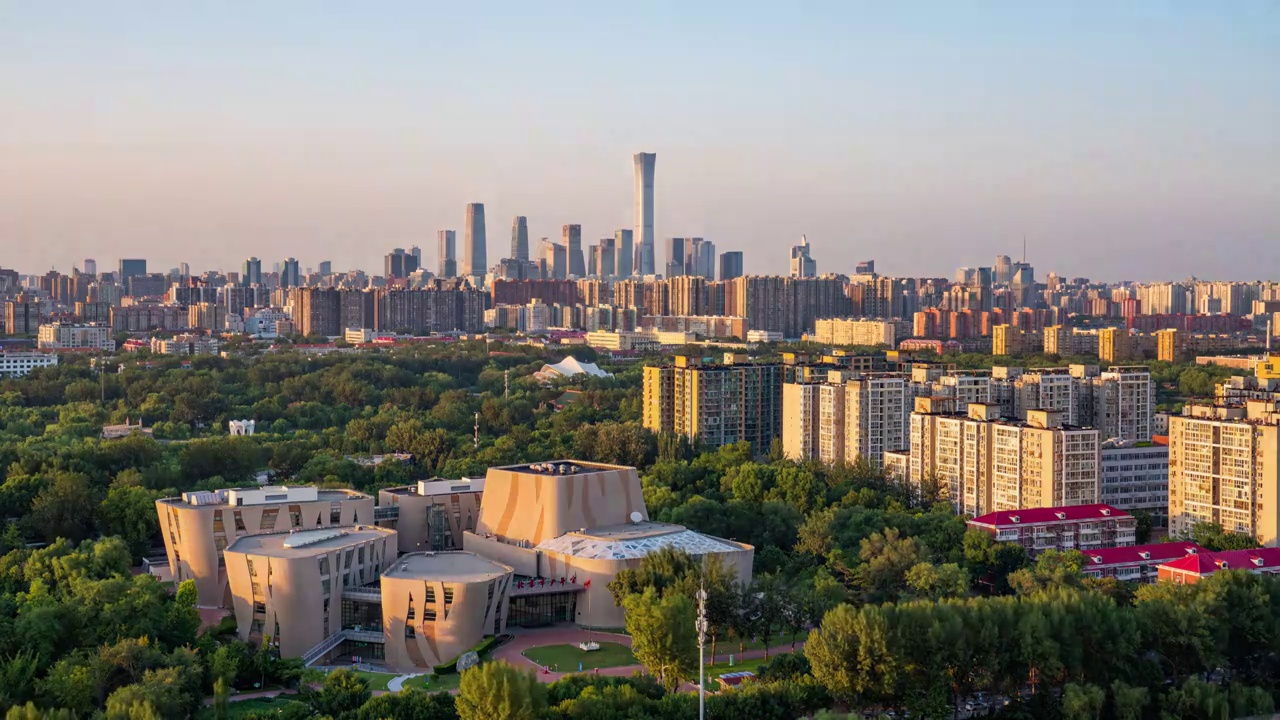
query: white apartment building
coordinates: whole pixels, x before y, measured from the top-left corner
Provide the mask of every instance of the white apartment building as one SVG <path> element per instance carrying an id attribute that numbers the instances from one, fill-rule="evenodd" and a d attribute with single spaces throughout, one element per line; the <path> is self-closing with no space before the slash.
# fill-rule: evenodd
<path id="1" fill-rule="evenodd" d="M 39 326 L 38 349 L 61 350 L 97 350 L 114 351 L 116 347 L 110 326 L 98 324 L 61 323 L 55 322 Z"/>
<path id="2" fill-rule="evenodd" d="M 1102 502 L 1127 511 L 1143 510 L 1157 517 L 1166 517 L 1168 508 L 1169 447 L 1165 444 L 1131 441 L 1107 440 L 1103 442 L 1101 454 L 1102 468 Z"/>
<path id="3" fill-rule="evenodd" d="M 22 351 L 12 351 L 0 350 L 0 378 L 17 378 L 25 376 L 33 370 L 39 368 L 58 365 L 57 353 Z"/>

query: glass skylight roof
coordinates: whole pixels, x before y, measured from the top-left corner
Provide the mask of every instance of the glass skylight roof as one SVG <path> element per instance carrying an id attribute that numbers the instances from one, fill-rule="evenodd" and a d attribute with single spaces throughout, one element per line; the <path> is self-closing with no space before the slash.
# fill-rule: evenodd
<path id="1" fill-rule="evenodd" d="M 642 558 L 664 547 L 672 547 L 692 555 L 734 552 L 742 549 L 726 541 L 689 530 L 683 529 L 675 532 L 630 539 L 599 537 L 570 533 L 541 542 L 536 549 L 588 559 L 623 560 Z"/>

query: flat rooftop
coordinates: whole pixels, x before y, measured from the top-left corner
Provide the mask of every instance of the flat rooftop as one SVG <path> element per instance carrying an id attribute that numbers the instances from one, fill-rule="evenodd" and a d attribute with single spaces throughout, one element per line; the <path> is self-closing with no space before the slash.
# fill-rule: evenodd
<path id="1" fill-rule="evenodd" d="M 619 470 L 630 470 L 634 468 L 574 460 L 557 460 L 544 462 L 498 467 L 492 469 L 526 474 L 567 476 L 588 473 Z"/>
<path id="2" fill-rule="evenodd" d="M 458 582 L 483 582 L 501 577 L 514 571 L 511 567 L 492 561 L 473 553 L 462 551 L 426 552 L 406 554 L 397 559 L 394 565 L 382 575 L 387 578 L 414 579 L 423 579 Z"/>
<path id="3" fill-rule="evenodd" d="M 297 558 L 314 556 L 344 547 L 361 544 L 383 537 L 394 537 L 396 531 L 369 525 L 350 527 L 336 527 L 311 530 L 242 536 L 226 548 L 226 552 L 232 552 L 283 558 Z"/>
<path id="4" fill-rule="evenodd" d="M 181 496 L 161 499 L 160 502 L 180 507 L 225 506 L 229 505 L 228 498 L 230 492 L 256 492 L 263 491 L 264 487 L 250 486 L 248 487 L 228 488 L 212 492 L 188 493 L 188 495 L 200 495 L 200 502 L 189 502 Z M 315 500 L 272 500 L 263 502 L 253 503 L 245 506 L 262 506 L 296 504 L 300 502 L 337 502 L 368 497 L 372 497 L 354 490 L 344 489 L 319 488 Z"/>

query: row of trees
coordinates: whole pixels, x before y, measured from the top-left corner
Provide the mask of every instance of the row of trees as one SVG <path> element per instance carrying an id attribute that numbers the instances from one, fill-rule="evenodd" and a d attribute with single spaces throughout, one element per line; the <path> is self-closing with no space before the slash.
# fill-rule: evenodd
<path id="1" fill-rule="evenodd" d="M 1133 606 L 1117 604 L 1111 597 L 1091 589 L 1049 585 L 1022 596 L 856 606 L 845 604 L 832 609 L 809 636 L 805 648 L 815 679 L 838 699 L 854 706 L 905 708 L 920 716 L 939 717 L 978 692 L 1009 695 L 1048 693 L 1099 708 L 1105 703 L 1127 709 L 1119 717 L 1145 717 L 1146 707 L 1167 708 L 1188 702 L 1184 694 L 1167 692 L 1167 682 L 1198 692 L 1190 683 L 1210 678 L 1223 696 L 1248 706 L 1248 715 L 1271 711 L 1271 696 L 1276 690 L 1280 635 L 1280 579 L 1231 570 L 1192 585 L 1159 584 L 1139 587 Z"/>

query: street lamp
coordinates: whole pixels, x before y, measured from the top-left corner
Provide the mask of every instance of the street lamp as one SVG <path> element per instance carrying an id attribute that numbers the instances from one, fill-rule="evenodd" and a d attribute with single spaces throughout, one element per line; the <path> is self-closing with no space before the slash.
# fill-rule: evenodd
<path id="1" fill-rule="evenodd" d="M 707 625 L 705 604 L 708 596 L 704 588 L 700 586 L 697 596 L 698 602 L 698 610 L 695 625 L 699 641 L 699 720 L 705 720 L 705 674 L 704 651 Z"/>

